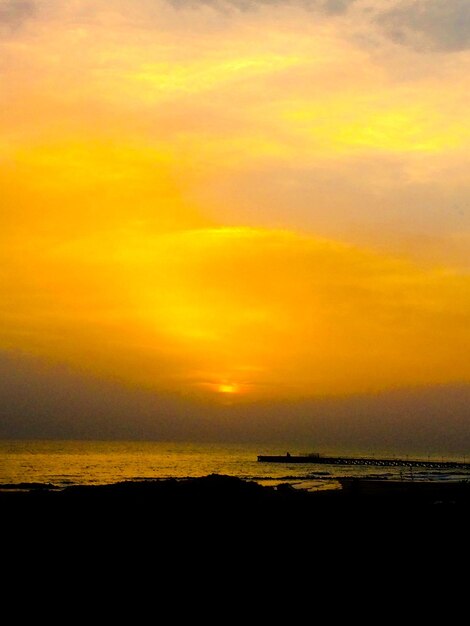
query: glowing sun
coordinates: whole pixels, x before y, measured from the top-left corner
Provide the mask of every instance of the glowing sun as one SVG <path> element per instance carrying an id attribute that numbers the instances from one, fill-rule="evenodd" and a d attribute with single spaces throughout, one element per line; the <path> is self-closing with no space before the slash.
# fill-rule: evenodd
<path id="1" fill-rule="evenodd" d="M 223 383 L 218 386 L 218 390 L 220 393 L 227 394 L 233 394 L 238 392 L 238 388 L 236 384 Z"/>

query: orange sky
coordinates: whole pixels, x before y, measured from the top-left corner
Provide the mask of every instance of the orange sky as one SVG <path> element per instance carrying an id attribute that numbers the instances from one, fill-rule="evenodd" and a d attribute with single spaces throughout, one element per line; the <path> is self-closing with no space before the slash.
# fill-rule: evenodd
<path id="1" fill-rule="evenodd" d="M 230 402 L 373 392 L 409 386 L 470 382 L 470 162 L 470 41 L 454 19 L 466 7 L 456 0 L 423 2 L 418 16 L 416 1 L 287 1 L 268 2 L 164 0 L 58 2 L 0 0 L 0 223 L 0 351 L 38 357 L 129 386 Z"/>

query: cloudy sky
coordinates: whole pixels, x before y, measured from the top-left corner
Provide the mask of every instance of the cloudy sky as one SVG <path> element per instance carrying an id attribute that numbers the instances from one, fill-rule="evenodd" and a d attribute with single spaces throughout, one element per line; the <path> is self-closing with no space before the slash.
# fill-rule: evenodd
<path id="1" fill-rule="evenodd" d="M 184 415 L 211 415 L 211 433 L 241 406 L 249 406 L 255 422 L 269 435 L 269 411 L 289 434 L 289 405 L 337 398 L 346 419 L 345 402 L 383 394 L 382 410 L 370 410 L 359 431 L 375 430 L 392 394 L 425 389 L 427 411 L 436 405 L 428 389 L 449 389 L 448 403 L 456 403 L 457 438 L 470 435 L 459 399 L 470 379 L 470 2 L 461 0 L 0 0 L 0 366 L 8 375 L 0 389 L 5 435 L 41 435 L 44 388 L 54 388 L 54 402 L 43 415 L 66 413 L 71 390 L 95 398 L 101 412 L 113 414 L 118 394 L 148 394 L 171 410 L 179 438 L 185 435 Z M 137 417 L 126 428 L 128 437 L 139 430 L 139 414 L 161 425 L 160 408 L 141 410 L 129 400 Z M 193 438 L 206 427 L 195 417 L 189 431 Z M 403 406 L 397 424 L 410 429 Z M 81 424 L 78 404 L 72 420 Z"/>

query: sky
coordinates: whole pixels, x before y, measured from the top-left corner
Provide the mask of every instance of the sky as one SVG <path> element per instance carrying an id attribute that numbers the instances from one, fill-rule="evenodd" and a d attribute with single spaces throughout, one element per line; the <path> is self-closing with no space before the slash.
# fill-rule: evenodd
<path id="1" fill-rule="evenodd" d="M 470 379 L 470 3 L 463 0 L 0 0 L 0 372 L 0 436 L 35 436 L 208 438 L 338 437 L 355 444 L 470 446 L 470 415 L 465 401 Z"/>

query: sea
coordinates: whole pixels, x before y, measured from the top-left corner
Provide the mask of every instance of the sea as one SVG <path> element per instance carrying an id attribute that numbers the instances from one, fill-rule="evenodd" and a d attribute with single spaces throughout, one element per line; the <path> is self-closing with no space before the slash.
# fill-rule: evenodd
<path id="1" fill-rule="evenodd" d="M 117 482 L 174 478 L 179 479 L 217 474 L 233 476 L 267 485 L 290 484 L 294 487 L 313 491 L 340 488 L 338 477 L 372 477 L 382 479 L 443 480 L 470 480 L 470 470 L 437 470 L 401 468 L 360 467 L 306 464 L 275 464 L 257 462 L 258 454 L 303 454 L 314 451 L 291 447 L 287 450 L 279 445 L 152 442 L 133 441 L 129 442 L 113 441 L 36 441 L 0 441 L 0 487 L 33 483 L 52 484 L 60 488 L 72 485 L 90 485 L 111 484 Z M 348 451 L 336 450 L 326 450 L 323 455 L 344 455 Z M 444 460 L 462 461 L 470 459 L 448 457 Z M 364 456 L 374 456 L 366 451 Z M 442 457 L 430 457 L 438 461 Z M 382 455 L 392 458 L 394 454 Z M 410 455 L 410 459 L 419 457 Z M 429 458 L 421 456 L 424 461 Z"/>

